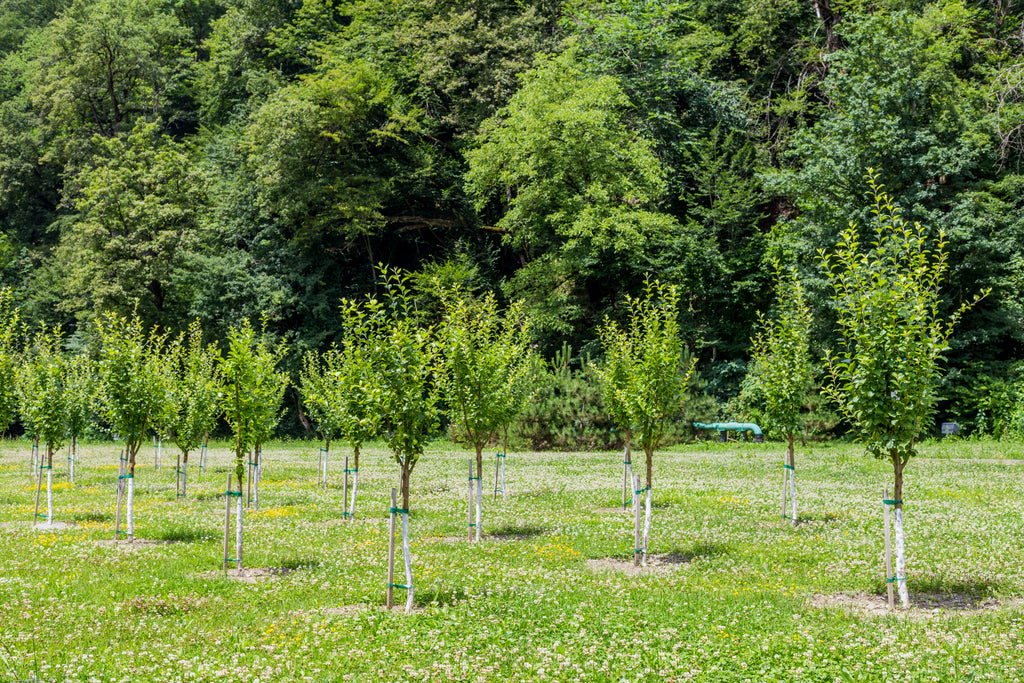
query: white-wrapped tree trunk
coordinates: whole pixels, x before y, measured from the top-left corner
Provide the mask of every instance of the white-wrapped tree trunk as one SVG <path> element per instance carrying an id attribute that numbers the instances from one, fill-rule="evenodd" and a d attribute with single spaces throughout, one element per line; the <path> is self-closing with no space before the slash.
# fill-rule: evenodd
<path id="1" fill-rule="evenodd" d="M 409 515 L 407 510 L 402 512 L 402 539 L 403 557 L 405 573 L 405 584 L 407 593 L 405 607 L 405 613 L 408 614 L 412 612 L 414 601 L 414 591 L 411 560 L 411 554 L 409 536 Z"/>
<path id="2" fill-rule="evenodd" d="M 237 498 L 236 508 L 235 541 L 236 567 L 240 572 L 243 568 L 243 511 L 244 509 L 242 497 L 240 494 Z"/>
<path id="3" fill-rule="evenodd" d="M 473 519 L 474 509 L 473 464 L 472 458 L 468 460 L 468 475 L 467 518 L 467 537 L 471 542 L 474 538 L 474 523 Z"/>
<path id="4" fill-rule="evenodd" d="M 634 477 L 633 502 L 634 522 L 635 526 L 634 535 L 634 565 L 638 567 L 646 560 L 643 557 L 643 541 L 640 490 L 641 480 L 640 474 Z"/>
<path id="5" fill-rule="evenodd" d="M 650 487 L 645 487 L 645 509 L 642 544 L 642 566 L 646 566 L 646 562 L 648 554 L 652 508 L 651 499 L 652 492 Z"/>
<path id="6" fill-rule="evenodd" d="M 126 523 L 127 539 L 130 543 L 134 541 L 134 475 L 130 473 L 126 475 Z"/>
<path id="7" fill-rule="evenodd" d="M 906 577 L 905 535 L 903 526 L 902 501 L 895 504 L 894 519 L 895 573 L 894 580 L 896 584 L 901 606 L 905 608 L 910 608 L 910 600 Z"/>
<path id="8" fill-rule="evenodd" d="M 475 541 L 481 541 L 482 516 L 482 477 L 476 477 L 476 508 Z"/>
<path id="9" fill-rule="evenodd" d="M 357 496 L 357 492 L 359 473 L 358 466 L 353 471 L 353 476 L 351 492 L 351 503 L 349 507 L 349 520 L 352 521 L 355 516 L 355 511 Z"/>
<path id="10" fill-rule="evenodd" d="M 47 490 L 47 525 L 52 527 L 54 519 L 53 506 L 53 476 L 52 467 L 47 469 L 47 482 L 46 486 Z"/>

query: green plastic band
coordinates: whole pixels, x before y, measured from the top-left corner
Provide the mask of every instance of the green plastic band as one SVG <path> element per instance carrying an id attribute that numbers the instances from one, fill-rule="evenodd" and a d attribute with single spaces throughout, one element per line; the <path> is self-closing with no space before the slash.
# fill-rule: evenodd
<path id="1" fill-rule="evenodd" d="M 43 470 L 44 469 L 52 469 L 52 466 L 47 465 L 47 466 L 40 465 L 39 468 L 39 469 Z"/>
<path id="2" fill-rule="evenodd" d="M 358 470 L 353 469 L 349 469 L 345 468 L 347 469 L 343 469 L 343 473 L 354 473 L 358 471 Z"/>
<path id="3" fill-rule="evenodd" d="M 319 451 L 322 452 L 326 453 L 330 451 L 328 449 L 320 448 L 319 447 Z"/>
<path id="4" fill-rule="evenodd" d="M 886 579 L 887 583 L 891 583 L 895 582 L 904 581 L 906 580 L 906 577 L 902 577 L 894 576 Z"/>
<path id="5" fill-rule="evenodd" d="M 787 464 L 783 464 L 784 468 L 793 471 L 795 471 L 795 467 Z"/>
<path id="6" fill-rule="evenodd" d="M 501 458 L 503 458 L 507 455 L 504 453 L 499 453 L 496 453 L 496 457 Z"/>
<path id="7" fill-rule="evenodd" d="M 647 487 L 633 491 L 637 495 L 639 495 L 647 491 L 653 490 L 650 488 L 652 487 Z"/>
<path id="8" fill-rule="evenodd" d="M 248 465 L 251 466 L 259 466 L 259 463 L 257 462 L 248 462 Z"/>
<path id="9" fill-rule="evenodd" d="M 389 587 L 408 590 L 410 588 L 406 585 L 402 584 L 396 584 L 392 583 L 387 585 L 389 586 Z"/>
<path id="10" fill-rule="evenodd" d="M 471 522 L 467 524 L 469 525 L 467 526 L 471 527 L 475 527 L 477 526 L 476 523 Z"/>
<path id="11" fill-rule="evenodd" d="M 792 520 L 793 518 L 787 515 L 783 514 L 782 517 L 784 519 L 788 519 Z"/>
<path id="12" fill-rule="evenodd" d="M 132 479 L 134 478 L 132 474 L 127 474 L 123 475 L 119 475 L 118 477 L 119 481 L 121 479 Z"/>
<path id="13" fill-rule="evenodd" d="M 233 563 L 237 563 L 237 559 L 233 558 L 224 558 L 223 562 L 225 563 L 229 563 L 229 562 Z"/>
<path id="14" fill-rule="evenodd" d="M 640 554 L 644 552 L 643 549 L 634 549 L 634 554 Z"/>
<path id="15" fill-rule="evenodd" d="M 407 509 L 393 507 L 390 508 L 390 513 L 393 514 L 409 514 L 409 510 Z"/>
<path id="16" fill-rule="evenodd" d="M 478 480 L 482 479 L 480 477 L 476 477 L 470 476 L 469 479 L 470 481 L 474 480 Z"/>
<path id="17" fill-rule="evenodd" d="M 37 512 L 35 516 L 39 518 L 48 518 L 48 516 Z"/>
<path id="18" fill-rule="evenodd" d="M 901 500 L 895 500 L 883 499 L 883 504 L 890 505 L 902 504 L 904 502 Z"/>
<path id="19" fill-rule="evenodd" d="M 242 496 L 242 492 L 237 492 L 229 490 L 225 492 L 227 496 L 241 497 Z"/>

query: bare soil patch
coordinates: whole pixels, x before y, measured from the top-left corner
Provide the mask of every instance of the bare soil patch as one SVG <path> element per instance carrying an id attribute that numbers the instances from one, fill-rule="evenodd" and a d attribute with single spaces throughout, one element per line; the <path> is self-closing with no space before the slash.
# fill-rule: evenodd
<path id="1" fill-rule="evenodd" d="M 1000 601 L 990 597 L 980 597 L 959 593 L 940 594 L 932 593 L 911 593 L 912 606 L 908 609 L 902 609 L 897 606 L 890 610 L 888 606 L 886 596 L 862 593 L 851 594 L 815 595 L 809 600 L 811 605 L 818 608 L 838 607 L 854 615 L 873 618 L 891 614 L 910 619 L 921 619 L 962 614 L 977 613 L 1016 606 L 1020 604 L 1019 600 Z"/>
<path id="2" fill-rule="evenodd" d="M 136 538 L 131 542 L 124 540 L 98 540 L 93 542 L 97 545 L 112 547 L 124 552 L 131 552 L 140 550 L 146 548 L 161 545 L 167 545 L 175 541 L 170 541 L 151 539 L 144 539 Z"/>
<path id="3" fill-rule="evenodd" d="M 43 522 L 35 524 L 33 528 L 38 531 L 45 531 L 64 530 L 74 528 L 75 524 L 73 522 L 61 521 L 55 521 L 51 523 Z"/>
<path id="4" fill-rule="evenodd" d="M 229 569 L 225 572 L 222 570 L 212 570 L 196 575 L 203 578 L 214 578 L 225 577 L 245 583 L 255 583 L 265 580 L 273 580 L 281 576 L 292 572 L 294 570 L 284 567 L 266 567 L 262 568 L 257 568 Z"/>
<path id="5" fill-rule="evenodd" d="M 346 616 L 360 613 L 376 608 L 366 604 L 355 604 L 332 608 L 326 608 L 323 613 L 328 616 Z M 376 606 L 377 610 L 381 608 L 380 606 Z"/>
<path id="6" fill-rule="evenodd" d="M 649 554 L 645 567 L 636 567 L 632 559 L 612 558 L 600 558 L 587 560 L 587 564 L 590 569 L 597 571 L 613 571 L 633 575 L 645 573 L 658 573 L 672 570 L 674 568 L 688 563 L 689 559 L 683 555 L 677 553 Z"/>

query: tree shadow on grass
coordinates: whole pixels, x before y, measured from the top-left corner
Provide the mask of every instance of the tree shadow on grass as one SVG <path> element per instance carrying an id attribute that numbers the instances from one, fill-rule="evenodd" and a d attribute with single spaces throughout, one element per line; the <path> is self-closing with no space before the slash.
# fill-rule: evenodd
<path id="1" fill-rule="evenodd" d="M 453 606 L 469 598 L 467 591 L 463 588 L 447 590 L 416 590 L 414 594 L 413 602 L 415 606 L 420 608 L 429 607 L 434 607 Z M 400 600 L 396 590 L 396 594 L 395 603 L 399 604 L 404 601 L 404 597 Z"/>
<path id="2" fill-rule="evenodd" d="M 828 524 L 836 521 L 840 518 L 838 516 L 830 513 L 815 513 L 811 514 L 798 514 L 798 525 L 815 523 L 824 524 Z"/>
<path id="3" fill-rule="evenodd" d="M 161 533 L 157 539 L 169 543 L 183 543 L 206 542 L 219 540 L 218 535 L 207 531 L 185 528 L 172 528 Z"/>
<path id="4" fill-rule="evenodd" d="M 275 566 L 285 570 L 293 571 L 300 570 L 317 570 L 321 565 L 321 561 L 317 558 L 305 556 L 285 558 L 278 561 Z"/>
<path id="5" fill-rule="evenodd" d="M 1008 587 L 1005 583 L 991 579 L 965 579 L 961 577 L 947 577 L 937 574 L 916 575 L 911 573 L 908 578 L 908 586 L 913 601 L 922 603 L 935 602 L 938 607 L 951 600 L 958 603 L 975 604 L 1003 593 Z M 880 593 L 885 594 L 885 587 L 883 583 Z"/>
<path id="6" fill-rule="evenodd" d="M 705 559 L 722 556 L 732 551 L 728 545 L 719 543 L 700 543 L 686 549 L 676 548 L 657 554 L 661 561 L 666 564 L 687 564 L 692 562 L 697 559 Z"/>
<path id="7" fill-rule="evenodd" d="M 507 525 L 492 531 L 485 535 L 504 540 L 528 540 L 546 533 L 543 527 L 528 525 Z"/>
<path id="8" fill-rule="evenodd" d="M 90 511 L 88 512 L 78 512 L 71 515 L 71 520 L 77 522 L 101 522 L 112 521 L 114 517 L 113 513 L 109 512 L 100 512 Z"/>

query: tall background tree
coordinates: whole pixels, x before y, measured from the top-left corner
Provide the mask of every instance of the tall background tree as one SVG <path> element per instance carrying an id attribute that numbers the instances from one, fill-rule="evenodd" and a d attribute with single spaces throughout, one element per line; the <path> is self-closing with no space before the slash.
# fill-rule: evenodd
<path id="1" fill-rule="evenodd" d="M 962 0 L 851 2 L 497 0 L 296 1 L 16 0 L 0 7 L 0 275 L 26 319 L 63 325 L 73 349 L 92 342 L 89 321 L 137 300 L 144 321 L 178 333 L 198 317 L 211 340 L 266 312 L 269 332 L 290 343 L 282 366 L 296 376 L 306 351 L 324 352 L 344 334 L 336 302 L 378 293 L 376 262 L 426 275 L 455 262 L 476 276 L 475 290 L 526 301 L 539 351 L 550 361 L 566 342 L 581 356 L 601 354 L 597 328 L 606 313 L 615 319 L 622 293 L 639 296 L 645 272 L 679 288 L 681 323 L 700 364 L 708 414 L 723 411 L 744 377 L 757 316 L 773 299 L 768 257 L 796 267 L 817 320 L 812 339 L 826 341 L 835 333 L 827 283 L 814 265 L 817 250 L 830 247 L 849 219 L 868 220 L 859 190 L 863 167 L 886 168 L 892 195 L 911 219 L 945 229 L 954 265 L 942 292 L 944 310 L 953 312 L 965 293 L 991 287 L 993 294 L 967 314 L 953 336 L 937 409 L 970 429 L 998 432 L 1015 406 L 1024 353 L 1021 319 L 1023 102 L 1018 32 L 1023 12 L 1012 3 L 969 3 Z M 298 393 L 288 391 L 285 429 L 301 434 Z"/>

